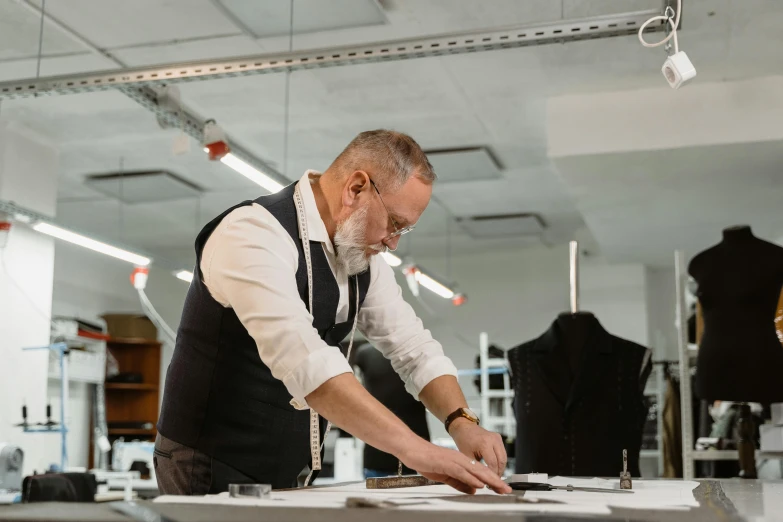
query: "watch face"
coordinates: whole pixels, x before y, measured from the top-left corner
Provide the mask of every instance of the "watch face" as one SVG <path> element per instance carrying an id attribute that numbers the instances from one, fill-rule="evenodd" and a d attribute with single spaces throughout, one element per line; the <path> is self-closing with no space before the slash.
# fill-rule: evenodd
<path id="1" fill-rule="evenodd" d="M 478 416 L 470 409 L 468 408 L 464 408 L 463 411 L 466 414 L 472 419 L 474 420 L 478 420 Z"/>

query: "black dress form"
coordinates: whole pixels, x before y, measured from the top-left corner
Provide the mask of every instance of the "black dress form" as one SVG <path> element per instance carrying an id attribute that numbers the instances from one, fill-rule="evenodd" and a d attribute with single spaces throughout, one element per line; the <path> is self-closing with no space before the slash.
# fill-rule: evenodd
<path id="1" fill-rule="evenodd" d="M 508 356 L 515 395 L 515 413 L 517 421 L 516 456 L 515 472 L 519 473 L 538 472 L 554 475 L 583 476 L 616 476 L 622 468 L 622 450 L 628 449 L 628 470 L 635 476 L 639 476 L 639 457 L 647 409 L 643 395 L 643 389 L 651 369 L 650 349 L 609 334 L 592 314 L 584 313 L 561 314 L 547 331 L 538 338 L 509 350 Z"/>
<path id="2" fill-rule="evenodd" d="M 770 403 L 783 401 L 783 348 L 776 334 L 774 319 L 783 281 L 783 248 L 755 237 L 747 225 L 724 230 L 722 242 L 697 255 L 689 264 L 689 272 L 698 284 L 697 296 L 700 302 L 704 321 L 704 333 L 699 347 L 696 392 L 701 399 Z"/>
<path id="3" fill-rule="evenodd" d="M 570 372 L 571 381 L 575 380 L 579 372 L 582 353 L 591 327 L 596 320 L 593 314 L 589 312 L 582 312 L 570 313 L 566 312 L 559 315 L 556 321 L 561 335 L 561 343 L 567 359 Z"/>

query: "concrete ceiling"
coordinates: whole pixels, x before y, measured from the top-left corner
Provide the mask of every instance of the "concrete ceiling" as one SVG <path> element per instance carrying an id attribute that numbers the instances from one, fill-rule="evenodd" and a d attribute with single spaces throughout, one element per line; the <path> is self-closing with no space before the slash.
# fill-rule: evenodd
<path id="1" fill-rule="evenodd" d="M 552 126 L 548 105 L 551 98 L 620 91 L 627 93 L 662 84 L 663 51 L 644 49 L 633 36 L 620 38 L 444 57 L 296 72 L 290 76 L 288 158 L 284 158 L 286 77 L 280 74 L 182 84 L 182 100 L 202 116 L 215 118 L 235 140 L 294 179 L 308 168 L 324 169 L 356 133 L 369 128 L 390 127 L 410 133 L 427 149 L 487 147 L 502 167 L 500 179 L 442 183 L 416 232 L 403 243 L 401 250 L 426 257 L 531 245 L 562 243 L 589 228 L 607 258 L 659 264 L 676 246 L 702 244 L 693 237 L 717 238 L 721 222 L 754 221 L 756 213 L 740 220 L 744 207 L 727 208 L 724 219 L 691 220 L 692 234 L 686 238 L 671 234 L 672 206 L 664 199 L 636 219 L 627 210 L 635 192 L 618 181 L 632 161 L 648 195 L 665 198 L 676 170 L 659 177 L 660 157 L 651 153 L 606 154 L 599 144 L 574 156 L 551 158 Z M 179 131 L 160 129 L 152 115 L 119 93 L 106 92 L 3 102 L 0 118 L 28 126 L 61 148 L 58 218 L 65 223 L 151 251 L 186 266 L 192 264 L 192 242 L 198 227 L 235 202 L 259 195 L 257 187 L 221 164 L 208 162 L 196 142 L 185 155 L 172 155 L 172 143 Z M 45 4 L 50 15 L 129 66 L 255 54 L 288 49 L 289 36 L 251 38 L 212 0 L 136 0 L 71 0 Z M 378 0 L 385 23 L 294 34 L 293 48 L 311 48 L 646 9 L 659 6 L 659 0 L 492 0 Z M 698 82 L 722 82 L 783 73 L 783 4 L 777 0 L 685 0 L 684 27 L 679 41 L 699 69 Z M 168 170 L 203 189 L 202 197 L 171 202 L 122 205 L 84 185 L 85 176 L 120 170 Z M 39 20 L 15 0 L 0 0 L 0 81 L 36 76 Z M 116 68 L 115 62 L 84 47 L 51 25 L 45 23 L 40 74 L 44 76 Z M 542 238 L 475 240 L 449 217 L 524 212 L 540 214 L 547 226 Z M 707 190 L 708 173 L 735 157 L 751 157 L 754 142 L 718 151 L 734 151 L 723 163 L 703 162 L 696 146 L 680 151 L 696 193 L 737 190 L 729 181 Z M 744 167 L 764 169 L 761 180 L 773 175 L 771 163 L 759 160 Z M 695 215 L 709 203 L 697 197 L 690 205 Z M 757 220 L 761 231 L 778 226 L 771 220 Z M 763 151 L 767 160 L 774 159 L 773 147 Z M 649 118 L 661 118 L 651 106 Z"/>

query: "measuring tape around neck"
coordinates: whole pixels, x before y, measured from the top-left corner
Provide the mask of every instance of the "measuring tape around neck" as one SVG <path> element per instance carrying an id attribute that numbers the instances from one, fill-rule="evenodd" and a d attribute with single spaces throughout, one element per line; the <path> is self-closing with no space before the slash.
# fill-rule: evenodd
<path id="1" fill-rule="evenodd" d="M 300 236 L 303 248 L 307 272 L 308 290 L 308 310 L 314 318 L 313 301 L 313 288 L 312 265 L 309 236 L 303 200 L 301 193 L 300 181 L 296 184 L 294 195 Z M 327 426 L 324 435 L 324 441 L 320 441 L 320 426 L 318 413 L 310 407 L 310 450 L 312 463 L 311 470 L 305 481 L 304 486 L 308 486 L 311 480 L 313 472 L 321 469 L 321 452 L 324 443 L 331 429 L 331 422 L 327 422 Z M 359 292 L 358 277 L 355 277 L 355 304 L 353 324 L 346 358 L 350 359 L 359 312 Z"/>

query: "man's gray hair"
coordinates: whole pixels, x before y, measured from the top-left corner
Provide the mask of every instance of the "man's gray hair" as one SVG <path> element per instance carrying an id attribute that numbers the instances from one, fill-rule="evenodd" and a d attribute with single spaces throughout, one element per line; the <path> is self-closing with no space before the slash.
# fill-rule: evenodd
<path id="1" fill-rule="evenodd" d="M 356 136 L 333 163 L 344 172 L 352 172 L 358 170 L 365 170 L 372 176 L 375 183 L 386 190 L 397 191 L 414 175 L 428 183 L 434 182 L 437 178 L 432 166 L 421 148 L 415 140 L 406 134 L 389 130 L 381 129 L 363 132 Z"/>

